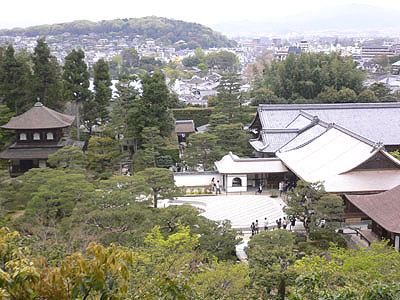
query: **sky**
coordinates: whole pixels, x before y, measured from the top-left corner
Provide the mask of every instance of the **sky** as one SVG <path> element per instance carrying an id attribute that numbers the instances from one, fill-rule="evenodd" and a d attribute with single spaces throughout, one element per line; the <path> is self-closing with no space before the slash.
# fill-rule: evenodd
<path id="1" fill-rule="evenodd" d="M 149 16 L 165 17 L 180 20 L 199 23 L 208 26 L 229 21 L 252 20 L 264 20 L 272 18 L 278 18 L 311 10 L 316 10 L 326 6 L 349 4 L 353 3 L 370 5 L 400 10 L 400 0 L 386 0 L 382 1 L 372 0 L 246 0 L 199 0 L 195 1 L 187 0 L 60 0 L 12 0 L 2 2 L 0 13 L 0 29 L 7 28 L 24 27 L 36 25 L 59 23 L 85 19 L 92 21 L 109 20 L 119 18 L 133 18 Z"/>

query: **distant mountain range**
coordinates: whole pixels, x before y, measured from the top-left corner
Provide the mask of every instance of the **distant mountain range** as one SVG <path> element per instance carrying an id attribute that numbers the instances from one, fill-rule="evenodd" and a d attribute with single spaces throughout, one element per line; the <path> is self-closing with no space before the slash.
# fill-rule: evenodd
<path id="1" fill-rule="evenodd" d="M 85 20 L 48 25 L 41 25 L 24 28 L 5 29 L 0 31 L 0 35 L 18 36 L 36 36 L 59 35 L 67 33 L 78 35 L 98 34 L 104 36 L 115 35 L 146 38 L 151 38 L 159 41 L 166 45 L 173 45 L 178 42 L 182 46 L 190 48 L 202 47 L 204 49 L 212 47 L 232 47 L 237 44 L 219 33 L 212 30 L 212 29 L 199 24 L 158 17 L 153 16 L 149 17 L 108 20 L 97 22 L 93 22 Z M 184 40 L 184 45 L 181 44 Z"/>
<path id="2" fill-rule="evenodd" d="M 387 29 L 395 30 L 400 28 L 400 1 L 399 4 L 399 10 L 390 9 L 366 5 L 353 4 L 327 7 L 322 9 L 315 10 L 305 13 L 297 14 L 278 19 L 254 20 L 248 20 L 214 24 L 211 26 L 213 29 L 228 35 L 252 34 L 256 35 L 272 33 L 281 34 L 292 33 L 321 32 L 368 32 L 381 31 Z"/>

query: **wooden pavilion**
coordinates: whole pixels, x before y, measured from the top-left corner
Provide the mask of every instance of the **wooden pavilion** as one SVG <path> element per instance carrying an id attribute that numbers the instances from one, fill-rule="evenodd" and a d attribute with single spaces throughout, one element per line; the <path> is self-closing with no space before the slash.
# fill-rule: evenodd
<path id="1" fill-rule="evenodd" d="M 11 177 L 19 176 L 31 168 L 46 167 L 46 161 L 49 155 L 54 153 L 58 150 L 67 145 L 82 147 L 84 143 L 71 141 L 68 137 L 69 135 L 69 130 L 76 117 L 63 114 L 46 107 L 42 103 L 38 102 L 31 109 L 20 115 L 12 118 L 9 122 L 0 128 L 10 130 L 15 130 L 16 134 L 16 138 L 15 142 L 5 148 L 0 154 L 0 159 L 9 161 L 9 169 Z"/>

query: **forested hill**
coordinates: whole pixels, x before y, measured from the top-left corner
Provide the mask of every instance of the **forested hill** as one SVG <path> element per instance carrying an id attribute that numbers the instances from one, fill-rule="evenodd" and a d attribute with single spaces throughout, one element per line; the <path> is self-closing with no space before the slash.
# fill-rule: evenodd
<path id="1" fill-rule="evenodd" d="M 212 30 L 212 29 L 199 24 L 152 16 L 151 17 L 105 20 L 97 22 L 93 22 L 85 20 L 48 25 L 41 25 L 24 28 L 5 29 L 0 31 L 0 35 L 8 35 L 13 36 L 18 35 L 23 36 L 35 36 L 58 35 L 69 33 L 75 35 L 87 35 L 93 33 L 106 36 L 109 35 L 120 35 L 133 37 L 139 35 L 144 38 L 150 38 L 161 41 L 166 45 L 171 45 L 181 40 L 186 42 L 191 49 L 200 46 L 203 48 L 218 47 L 231 47 L 235 46 L 235 42 L 228 39 L 223 35 Z"/>

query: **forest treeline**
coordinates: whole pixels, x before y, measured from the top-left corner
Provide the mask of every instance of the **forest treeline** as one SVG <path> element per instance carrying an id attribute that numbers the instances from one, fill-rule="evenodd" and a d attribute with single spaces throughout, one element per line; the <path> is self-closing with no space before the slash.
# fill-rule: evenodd
<path id="1" fill-rule="evenodd" d="M 357 62 L 351 57 L 346 57 L 337 52 L 328 54 L 318 53 L 303 53 L 299 55 L 291 53 L 284 61 L 274 61 L 270 64 L 265 64 L 263 71 L 261 72 L 256 68 L 253 69 L 254 77 L 252 84 L 251 98 L 253 106 L 259 104 L 308 103 L 352 103 L 359 102 L 363 103 L 374 102 L 389 102 L 396 101 L 398 94 L 391 94 L 391 90 L 382 83 L 375 83 L 369 86 L 365 86 L 365 81 L 367 77 L 367 73 L 359 68 Z"/>
<path id="2" fill-rule="evenodd" d="M 65 33 L 69 33 L 75 35 L 88 35 L 92 33 L 104 36 L 116 35 L 133 37 L 139 35 L 143 38 L 151 38 L 159 41 L 166 45 L 172 45 L 181 40 L 186 42 L 185 48 L 190 48 L 194 49 L 198 47 L 206 48 L 217 47 L 232 47 L 237 44 L 221 34 L 216 32 L 211 29 L 200 24 L 158 17 L 150 16 L 151 17 L 105 20 L 94 22 L 85 20 L 81 20 L 65 23 L 46 25 L 41 25 L 24 28 L 5 29 L 0 31 L 0 35 L 19 36 L 27 36 L 31 37 L 53 35 L 61 35 Z"/>

